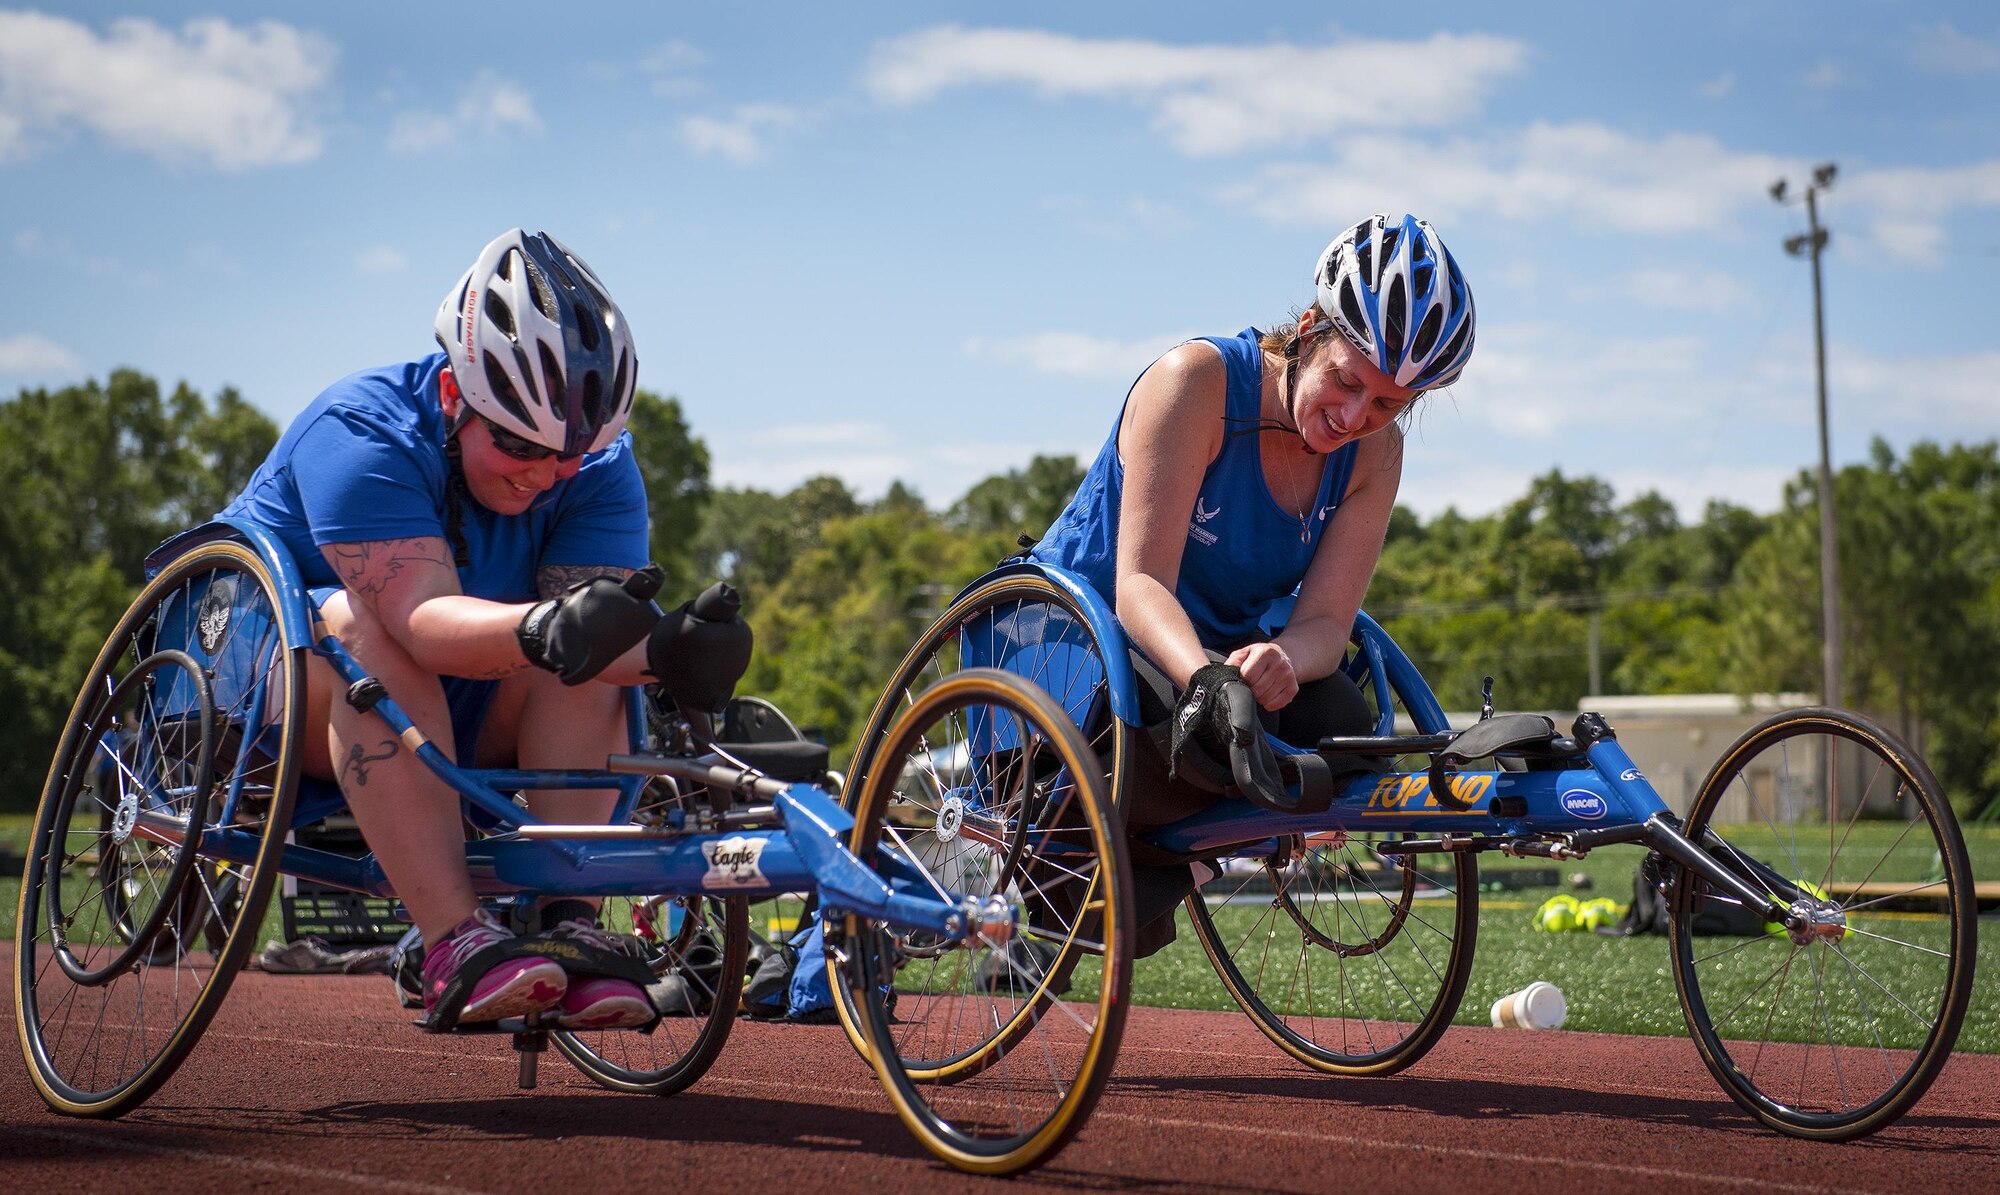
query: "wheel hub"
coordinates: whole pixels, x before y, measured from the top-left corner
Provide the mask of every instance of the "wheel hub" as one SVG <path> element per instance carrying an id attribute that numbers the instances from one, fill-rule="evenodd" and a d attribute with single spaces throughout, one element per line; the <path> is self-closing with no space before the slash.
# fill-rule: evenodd
<path id="1" fill-rule="evenodd" d="M 1847 919 L 1843 910 L 1837 903 L 1809 898 L 1803 898 L 1793 904 L 1786 922 L 1788 936 L 1797 946 L 1806 946 L 1816 941 L 1839 942 L 1847 935 Z"/>
<path id="2" fill-rule="evenodd" d="M 965 805 L 963 799 L 958 797 L 949 797 L 944 800 L 939 810 L 934 829 L 935 836 L 942 841 L 949 842 L 958 838 L 964 828 L 965 816 Z"/>
<path id="3" fill-rule="evenodd" d="M 132 834 L 136 825 L 138 810 L 138 793 L 128 792 L 121 797 L 113 818 L 112 831 L 114 841 L 120 845 L 128 841 Z"/>

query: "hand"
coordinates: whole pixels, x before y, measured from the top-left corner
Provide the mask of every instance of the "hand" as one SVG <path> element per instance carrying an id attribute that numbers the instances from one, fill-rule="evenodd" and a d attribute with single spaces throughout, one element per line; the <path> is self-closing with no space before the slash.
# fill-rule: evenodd
<path id="1" fill-rule="evenodd" d="M 1294 666 L 1287 652 L 1275 642 L 1263 642 L 1239 648 L 1227 658 L 1226 663 L 1238 669 L 1263 709 L 1274 711 L 1289 705 L 1299 692 L 1299 684 Z"/>
<path id="2" fill-rule="evenodd" d="M 531 606 L 515 631 L 525 657 L 532 664 L 557 674 L 565 685 L 576 685 L 595 677 L 648 635 L 662 617 L 652 598 L 664 580 L 663 569 L 654 563 L 620 581 L 603 576 L 572 587 L 563 597 Z"/>
<path id="3" fill-rule="evenodd" d="M 719 582 L 661 619 L 652 632 L 648 646 L 649 670 L 684 712 L 716 713 L 726 705 L 749 662 L 755 644 L 750 626 L 739 618 L 741 599 L 732 586 Z"/>

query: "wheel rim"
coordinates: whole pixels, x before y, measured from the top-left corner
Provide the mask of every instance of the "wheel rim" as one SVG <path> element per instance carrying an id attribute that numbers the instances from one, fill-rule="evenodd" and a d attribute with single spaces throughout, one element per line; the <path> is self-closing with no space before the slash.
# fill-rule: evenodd
<path id="1" fill-rule="evenodd" d="M 303 707 L 303 667 L 273 615 L 269 575 L 254 554 L 237 545 L 215 543 L 173 564 L 144 588 L 101 652 L 67 725 L 43 797 L 23 888 L 15 965 L 20 1034 L 38 1090 L 58 1112 L 111 1116 L 141 1101 L 172 1073 L 209 1019 L 255 938 L 283 830 L 270 833 L 268 818 L 287 819 L 297 756 L 293 713 Z M 170 743 L 153 736 L 154 764 L 133 765 L 143 755 L 106 744 L 94 722 L 111 697 L 151 666 L 155 684 L 134 683 L 133 725 L 163 725 L 195 715 L 209 728 L 246 724 L 256 692 L 269 691 L 256 740 L 269 750 L 251 750 L 242 734 L 205 730 Z M 220 819 L 259 836 L 255 864 L 224 868 L 199 862 L 187 844 Z M 181 812 L 175 834 L 133 832 L 130 794 L 160 776 L 208 776 L 207 784 L 175 783 L 177 806 L 140 808 L 139 818 Z M 198 675 L 215 677 L 207 698 L 187 682 L 181 656 L 193 657 Z M 234 913 L 216 951 L 216 909 Z M 106 769 L 128 781 L 120 791 L 100 778 Z"/>
<path id="2" fill-rule="evenodd" d="M 1390 1073 L 1418 1059 L 1452 1021 L 1469 972 L 1477 921 L 1476 869 L 1468 856 L 1453 856 L 1443 871 L 1423 871 L 1421 861 L 1438 857 L 1382 854 L 1389 837 L 1336 833 L 1281 839 L 1255 853 L 1221 860 L 1221 871 L 1189 898 L 1189 909 L 1196 933 L 1225 986 L 1267 1037 L 1317 1069 L 1358 1074 Z"/>
<path id="3" fill-rule="evenodd" d="M 1019 932 L 961 942 L 924 937 L 915 948 L 856 917 L 843 918 L 835 945 L 849 996 L 898 1112 L 934 1150 L 964 1168 L 1001 1174 L 1039 1163 L 1075 1132 L 1108 1072 L 1122 1024 L 1129 960 L 1123 932 L 1123 850 L 1094 777 L 1094 761 L 1065 715 L 1040 691 L 988 670 L 972 670 L 933 687 L 889 729 L 882 758 L 907 764 L 894 779 L 881 772 L 859 787 L 854 849 L 865 861 L 886 857 L 930 892 L 1005 899 Z M 1087 784 L 1075 780 L 1078 765 L 1093 769 Z M 1024 813 L 1033 822 L 1024 833 L 1012 833 Z M 893 973 L 893 1005 L 882 987 Z M 962 803 L 960 817 L 949 816 L 953 799 Z"/>
<path id="4" fill-rule="evenodd" d="M 1033 682 L 1084 729 L 1084 741 L 1098 759 L 1109 797 L 1117 797 L 1109 784 L 1127 749 L 1129 729 L 1110 714 L 1108 691 L 1101 664 L 1101 648 L 1078 608 L 1064 592 L 1041 577 L 1019 576 L 984 582 L 958 598 L 913 646 L 875 706 L 856 745 L 845 802 L 852 808 L 868 772 L 875 767 L 889 723 L 912 707 L 923 694 L 969 667 L 996 666 Z M 836 986 L 834 1004 L 853 1045 L 865 1055 L 868 1047 L 846 990 Z M 978 1069 L 965 1059 L 939 1060 L 923 1069 L 927 1079 L 949 1079 Z M 931 795 L 934 803 L 944 800 L 940 791 Z"/>
<path id="5" fill-rule="evenodd" d="M 1951 812 L 1929 770 L 1886 732 L 1859 718 L 1828 710 L 1781 715 L 1753 731 L 1723 756 L 1697 796 L 1687 826 L 1690 836 L 1807 916 L 1793 931 L 1769 922 L 1765 934 L 1744 938 L 1697 937 L 1690 931 L 1703 906 L 1733 903 L 1698 880 L 1681 877 L 1674 895 L 1676 976 L 1689 1024 L 1710 1068 L 1735 1100 L 1767 1122 L 1802 1136 L 1856 1137 L 1894 1119 L 1921 1095 L 1951 1050 L 1970 993 L 1976 915 L 1964 847 Z"/>

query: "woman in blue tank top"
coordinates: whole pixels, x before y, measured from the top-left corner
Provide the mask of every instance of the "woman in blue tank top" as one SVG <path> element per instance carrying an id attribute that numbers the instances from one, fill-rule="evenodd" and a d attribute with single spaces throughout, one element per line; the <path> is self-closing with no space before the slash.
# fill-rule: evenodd
<path id="1" fill-rule="evenodd" d="M 1399 485 L 1403 447 L 1398 417 L 1425 392 L 1454 382 L 1473 350 L 1473 299 L 1455 261 L 1426 222 L 1377 215 L 1344 232 L 1322 254 L 1315 273 L 1316 301 L 1295 323 L 1268 331 L 1188 341 L 1155 361 L 1132 386 L 1115 427 L 1073 499 L 1032 554 L 1085 576 L 1110 601 L 1132 642 L 1179 696 L 1180 705 L 1216 706 L 1222 682 L 1239 679 L 1250 687 L 1281 739 L 1308 744 L 1360 707 L 1360 696 L 1338 671 L 1354 620 L 1379 556 Z"/>

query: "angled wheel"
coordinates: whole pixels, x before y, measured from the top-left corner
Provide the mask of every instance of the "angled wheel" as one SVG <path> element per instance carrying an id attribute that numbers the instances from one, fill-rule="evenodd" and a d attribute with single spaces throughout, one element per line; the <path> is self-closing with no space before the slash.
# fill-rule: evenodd
<path id="1" fill-rule="evenodd" d="M 15 987 L 20 1038 L 36 1088 L 52 1109 L 71 1115 L 116 1116 L 140 1104 L 170 1076 L 199 1038 L 255 942 L 289 820 L 304 705 L 304 646 L 286 643 L 276 612 L 278 588 L 267 568 L 247 546 L 217 541 L 176 559 L 143 588 L 94 663 L 65 727 L 40 801 L 23 884 L 16 932 Z"/>
<path id="2" fill-rule="evenodd" d="M 1400 855 L 1382 853 L 1392 836 L 1334 832 L 1283 838 L 1221 861 L 1222 871 L 1188 898 L 1188 909 L 1197 936 L 1225 987 L 1263 1033 L 1288 1053 L 1319 1071 L 1351 1075 L 1385 1075 L 1402 1070 L 1424 1056 L 1451 1023 L 1470 973 L 1478 921 L 1477 871 L 1471 855 Z"/>
<path id="3" fill-rule="evenodd" d="M 839 1007 L 859 1036 L 901 1118 L 933 1152 L 961 1169 L 994 1175 L 1018 1172 L 1046 1161 L 1079 1129 L 1109 1074 L 1123 1027 L 1130 970 L 1128 873 L 1122 829 L 1103 791 L 1098 761 L 1067 713 L 1041 688 L 994 669 L 969 669 L 932 684 L 888 724 L 856 794 L 851 851 L 893 883 L 958 902 L 967 897 L 1005 910 L 995 926 L 977 917 L 961 937 L 910 932 L 850 915 L 833 922 L 828 945 L 847 998 Z"/>
<path id="4" fill-rule="evenodd" d="M 748 951 L 748 901 L 743 897 L 606 897 L 600 910 L 600 925 L 628 936 L 632 950 L 658 977 L 651 994 L 667 1014 L 650 1034 L 625 1030 L 586 1032 L 559 1031 L 551 1035 L 559 1051 L 586 1075 L 607 1089 L 666 1096 L 694 1084 L 712 1064 L 726 1042 L 737 1012 Z"/>
<path id="5" fill-rule="evenodd" d="M 1262 1032 L 1287 1053 L 1315 1069 L 1334 1074 L 1377 1076 L 1399 1072 L 1424 1056 L 1453 1021 L 1472 967 L 1478 922 L 1477 863 L 1470 853 L 1401 855 L 1383 850 L 1407 835 L 1325 832 L 1266 840 L 1220 860 L 1220 871 L 1188 898 L 1188 909 L 1195 932 L 1224 986 Z M 1379 734 L 1395 733 L 1399 725 L 1428 732 L 1445 729 L 1430 693 L 1404 691 L 1422 682 L 1387 635 L 1363 615 L 1355 637 L 1357 647 L 1346 669 L 1368 702 Z"/>
<path id="6" fill-rule="evenodd" d="M 863 776 L 882 758 L 882 743 L 890 723 L 932 687 L 973 667 L 995 667 L 1033 681 L 1069 714 L 1097 759 L 1105 793 L 1115 803 L 1118 798 L 1117 778 L 1136 739 L 1134 730 L 1112 715 L 1103 659 L 1105 651 L 1077 603 L 1065 590 L 1038 573 L 1026 572 L 984 578 L 956 599 L 908 651 L 865 723 L 853 754 L 843 803 L 853 810 Z M 835 985 L 835 1006 L 856 1050 L 867 1053 L 857 1014 L 843 988 Z M 927 801 L 934 807 L 942 797 L 932 793 Z"/>
<path id="7" fill-rule="evenodd" d="M 1953 1049 L 1971 994 L 1976 946 L 1976 902 L 1968 859 L 1951 807 L 1927 766 L 1900 740 L 1866 718 L 1843 711 L 1813 707 L 1780 713 L 1750 730 L 1723 754 L 1695 797 L 1685 827 L 1691 838 L 1792 907 L 1793 918 L 1755 938 L 1693 938 L 1690 925 L 1702 902 L 1727 899 L 1706 884 L 1681 876 L 1672 901 L 1674 973 L 1685 1016 L 1704 1061 L 1731 1098 L 1764 1123 L 1792 1136 L 1836 1140 L 1864 1136 L 1895 1120 L 1921 1097 Z"/>

